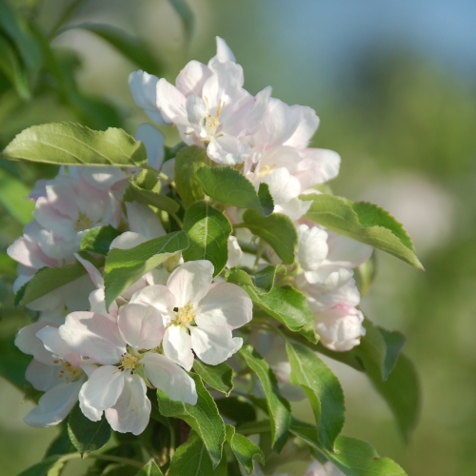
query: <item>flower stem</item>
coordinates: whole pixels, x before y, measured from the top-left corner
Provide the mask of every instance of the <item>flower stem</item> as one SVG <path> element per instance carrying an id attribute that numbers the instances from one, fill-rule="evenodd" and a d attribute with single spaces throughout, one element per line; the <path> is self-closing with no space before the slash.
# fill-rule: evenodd
<path id="1" fill-rule="evenodd" d="M 175 182 L 171 179 L 165 174 L 162 172 L 156 172 L 157 176 L 163 180 L 169 183 L 169 184 L 172 188 L 176 188 L 176 186 Z"/>
<path id="2" fill-rule="evenodd" d="M 57 463 L 65 463 L 71 460 L 78 459 L 82 459 L 93 458 L 108 461 L 119 463 L 130 466 L 141 468 L 143 467 L 145 463 L 139 461 L 117 456 L 110 455 L 96 454 L 87 454 L 83 455 L 80 453 L 72 453 L 64 456 L 59 459 Z"/>

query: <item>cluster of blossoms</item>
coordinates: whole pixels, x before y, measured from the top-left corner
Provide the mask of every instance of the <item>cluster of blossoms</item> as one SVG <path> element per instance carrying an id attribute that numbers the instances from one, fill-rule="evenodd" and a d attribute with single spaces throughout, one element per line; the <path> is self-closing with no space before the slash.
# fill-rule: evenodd
<path id="1" fill-rule="evenodd" d="M 35 202 L 34 220 L 25 227 L 24 234 L 7 251 L 19 264 L 15 292 L 23 288 L 41 267 L 53 268 L 80 262 L 88 273 L 27 305 L 40 313 L 38 321 L 19 330 L 15 343 L 23 352 L 34 356 L 25 376 L 34 388 L 45 393 L 24 421 L 33 426 L 55 426 L 65 418 L 78 400 L 84 416 L 98 422 L 104 415 L 114 431 L 141 434 L 147 426 L 151 410 L 146 388 L 158 388 L 173 400 L 195 405 L 197 401 L 195 382 L 189 375 L 195 359 L 213 367 L 231 358 L 242 346 L 244 337 L 254 338 L 250 329 L 236 337 L 233 332 L 247 325 L 253 317 L 253 304 L 246 291 L 226 281 L 208 260 L 185 261 L 180 251 L 143 276 L 107 306 L 103 273 L 80 250 L 81 239 L 93 228 L 107 226 L 117 229 L 119 236 L 110 243 L 110 249 L 130 249 L 167 234 L 157 209 L 124 197 L 129 183 L 140 170 L 109 167 L 63 167 L 56 179 L 39 182 L 28 198 Z M 359 294 L 352 271 L 371 257 L 372 247 L 333 233 L 304 218 L 312 202 L 300 199 L 304 194 L 320 194 L 316 187 L 337 177 L 341 158 L 333 151 L 308 147 L 320 121 L 310 107 L 290 106 L 272 97 L 269 86 L 254 97 L 243 88 L 243 70 L 224 41 L 217 37 L 217 55 L 206 65 L 191 60 L 179 74 L 174 85 L 138 70 L 130 75 L 130 88 L 135 101 L 156 124 L 174 124 L 184 144 L 204 148 L 211 164 L 229 166 L 241 172 L 257 189 L 266 183 L 274 202 L 274 213 L 284 214 L 294 223 L 299 240 L 295 261 L 284 280 L 303 293 L 315 318 L 315 330 L 324 346 L 333 351 L 344 352 L 358 345 L 365 332 Z M 255 270 L 283 262 L 269 247 L 265 259 L 250 254 L 252 233 L 242 228 L 229 237 L 226 269 L 255 266 Z M 164 137 L 153 125 L 141 124 L 135 137 L 146 145 L 148 168 L 156 170 L 160 178 L 174 179 L 174 159 L 164 161 Z M 283 394 L 291 399 L 304 398 L 301 388 L 290 384 L 291 368 L 283 347 L 271 340 L 264 346 L 257 341 L 255 347 L 264 353 L 279 382 Z M 307 476 L 342 475 L 332 464 L 315 462 L 308 469 Z M 235 207 L 223 207 L 226 216 L 233 226 L 241 223 L 242 211 Z M 167 183 L 160 193 L 169 193 Z M 248 244 L 244 252 L 240 245 Z"/>

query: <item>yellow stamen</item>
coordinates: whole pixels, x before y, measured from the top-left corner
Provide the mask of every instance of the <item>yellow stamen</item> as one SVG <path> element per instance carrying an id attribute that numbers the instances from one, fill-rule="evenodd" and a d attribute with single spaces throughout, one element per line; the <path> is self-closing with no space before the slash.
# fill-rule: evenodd
<path id="1" fill-rule="evenodd" d="M 92 227 L 93 223 L 93 221 L 85 214 L 87 213 L 80 210 L 78 212 L 78 217 L 75 223 L 75 230 L 77 231 L 81 231 Z"/>

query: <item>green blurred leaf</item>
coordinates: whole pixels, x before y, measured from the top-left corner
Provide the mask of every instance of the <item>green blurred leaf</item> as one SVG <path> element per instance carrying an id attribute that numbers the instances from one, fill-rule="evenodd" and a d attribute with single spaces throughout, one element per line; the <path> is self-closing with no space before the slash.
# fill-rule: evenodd
<path id="1" fill-rule="evenodd" d="M 261 295 L 263 294 L 267 294 L 274 289 L 274 281 L 277 274 L 286 274 L 286 268 L 281 265 L 269 266 L 255 273 L 249 273 L 242 269 L 231 269 L 226 275 L 226 281 L 239 285 L 248 285 L 254 287 L 257 294 Z"/>
<path id="2" fill-rule="evenodd" d="M 14 49 L 4 37 L 0 34 L 0 50 L 2 53 L 0 56 L 0 68 L 15 88 L 19 96 L 23 99 L 28 100 L 31 96 L 30 85 L 29 85 L 27 72 L 22 62 L 18 58 Z"/>
<path id="3" fill-rule="evenodd" d="M 59 426 L 61 428 L 61 432 L 57 438 L 52 441 L 45 454 L 44 459 L 54 455 L 62 455 L 75 452 L 76 448 L 71 441 L 69 436 L 67 424 L 63 421 Z"/>
<path id="4" fill-rule="evenodd" d="M 223 457 L 221 462 L 218 466 L 213 464 L 206 447 L 203 441 L 196 432 L 192 431 L 189 436 L 187 442 L 179 447 L 174 454 L 167 476 L 207 476 L 211 475 L 222 476 L 226 476 L 226 457 Z"/>
<path id="5" fill-rule="evenodd" d="M 121 235 L 121 232 L 117 230 L 110 225 L 93 228 L 84 235 L 81 241 L 80 248 L 83 251 L 94 253 L 106 256 L 108 254 L 110 245 L 114 239 Z"/>
<path id="6" fill-rule="evenodd" d="M 202 441 L 211 460 L 213 468 L 216 468 L 222 459 L 222 450 L 225 439 L 225 426 L 223 420 L 219 414 L 217 407 L 213 398 L 203 384 L 201 379 L 198 375 L 191 373 L 190 375 L 194 380 L 196 385 L 198 396 L 198 400 L 196 405 L 192 405 L 180 402 L 170 400 L 165 393 L 157 390 L 159 409 L 160 413 L 166 417 L 170 417 L 179 418 L 183 420 L 198 433 Z"/>
<path id="7" fill-rule="evenodd" d="M 42 461 L 31 466 L 25 470 L 21 472 L 18 476 L 47 476 L 49 471 L 58 461 L 61 457 L 61 455 L 55 455 L 47 458 Z"/>
<path id="8" fill-rule="evenodd" d="M 14 335 L 8 334 L 0 338 L 0 375 L 12 384 L 17 387 L 20 391 L 24 391 L 26 383 L 25 372 L 32 359 L 30 355 L 25 354 L 18 349 L 14 344 Z"/>
<path id="9" fill-rule="evenodd" d="M 197 374 L 201 377 L 204 382 L 214 389 L 228 396 L 233 388 L 233 369 L 225 362 L 214 366 L 205 364 L 197 359 L 194 359 L 193 368 Z"/>
<path id="10" fill-rule="evenodd" d="M 304 218 L 321 225 L 334 232 L 351 238 L 387 252 L 422 270 L 423 266 L 416 256 L 412 241 L 401 224 L 386 211 L 376 205 L 366 202 L 353 202 L 344 198 L 324 194 L 318 195 L 311 194 L 299 196 L 302 201 L 314 201 Z"/>
<path id="11" fill-rule="evenodd" d="M 273 211 L 274 205 L 267 184 L 262 183 L 257 193 L 252 183 L 239 171 L 227 166 L 213 167 L 204 166 L 196 171 L 197 176 L 201 183 L 204 192 L 210 197 L 216 200 L 236 207 L 252 209 L 265 216 L 270 215 Z"/>
<path id="12" fill-rule="evenodd" d="M 73 264 L 55 268 L 44 267 L 37 271 L 33 278 L 24 285 L 17 293 L 15 297 L 15 306 L 22 306 L 30 303 L 54 290 L 72 282 L 88 273 L 81 263 L 77 261 Z M 91 262 L 97 269 L 103 265 L 103 259 L 98 259 L 84 255 L 80 252 L 83 258 Z"/>
<path id="13" fill-rule="evenodd" d="M 290 265 L 294 263 L 296 250 L 298 245 L 298 237 L 296 229 L 290 218 L 283 214 L 275 213 L 267 217 L 263 217 L 257 212 L 253 210 L 247 210 L 243 216 L 243 221 L 248 229 L 254 234 L 258 236 L 265 241 L 271 246 L 286 265 Z"/>
<path id="14" fill-rule="evenodd" d="M 240 465 L 243 466 L 248 474 L 252 473 L 254 466 L 254 459 L 263 465 L 265 462 L 265 457 L 261 449 L 250 440 L 243 435 L 235 433 L 235 428 L 230 425 L 226 425 L 226 435 L 227 441 Z"/>
<path id="15" fill-rule="evenodd" d="M 176 253 L 185 250 L 188 246 L 189 242 L 187 234 L 182 231 L 170 233 L 160 238 L 153 239 L 127 250 L 119 249 L 112 249 L 107 255 L 104 274 L 105 278 L 105 284 L 106 306 L 108 308 L 114 300 L 145 274 L 165 261 Z"/>
<path id="16" fill-rule="evenodd" d="M 271 424 L 272 445 L 274 450 L 278 452 L 282 449 L 288 438 L 288 432 L 291 419 L 291 412 L 289 404 L 282 396 L 279 391 L 276 378 L 266 361 L 249 345 L 244 345 L 239 353 L 245 360 L 247 364 L 256 374 L 261 383 L 265 393 Z"/>
<path id="17" fill-rule="evenodd" d="M 178 14 L 183 24 L 186 37 L 188 43 L 190 43 L 192 37 L 194 32 L 195 26 L 195 15 L 188 4 L 186 0 L 169 0 L 171 4 L 175 10 Z"/>
<path id="18" fill-rule="evenodd" d="M 251 421 L 255 421 L 257 416 L 255 407 L 249 403 L 242 397 L 229 397 L 225 398 L 222 398 L 215 400 L 220 413 L 230 420 L 235 421 L 239 423 L 243 423 Z"/>
<path id="19" fill-rule="evenodd" d="M 34 202 L 26 199 L 30 193 L 30 189 L 12 175 L 0 169 L 0 201 L 9 213 L 19 222 L 24 225 L 33 220 L 32 213 L 35 208 Z"/>
<path id="20" fill-rule="evenodd" d="M 303 344 L 286 342 L 286 348 L 291 368 L 290 382 L 294 385 L 300 385 L 306 393 L 311 404 L 319 431 L 319 440 L 321 444 L 332 450 L 335 440 L 342 430 L 345 419 L 344 395 L 340 384 L 337 378 L 333 373 L 316 354 Z"/>
<path id="21" fill-rule="evenodd" d="M 163 476 L 163 473 L 153 459 L 152 459 L 135 475 L 138 476 Z"/>
<path id="22" fill-rule="evenodd" d="M 369 290 L 376 276 L 377 272 L 377 262 L 375 250 L 369 259 L 357 267 L 355 271 L 354 277 L 359 290 L 361 296 L 365 295 Z"/>
<path id="23" fill-rule="evenodd" d="M 177 202 L 163 194 L 157 193 L 153 191 L 142 188 L 138 185 L 136 183 L 132 176 L 129 181 L 129 187 L 127 191 L 127 201 L 136 201 L 147 205 L 151 205 L 161 210 L 163 210 L 169 213 L 175 213 L 181 208 Z"/>
<path id="24" fill-rule="evenodd" d="M 183 147 L 177 153 L 175 161 L 175 179 L 177 190 L 184 204 L 188 207 L 195 202 L 204 199 L 204 195 L 197 173 L 200 168 L 204 166 L 204 162 L 206 157 L 206 150 L 197 146 Z"/>
<path id="25" fill-rule="evenodd" d="M 115 128 L 110 128 L 105 131 L 95 131 L 79 124 L 69 123 L 58 123 L 30 127 L 19 134 L 7 146 L 2 153 L 2 157 L 13 160 L 23 160 L 40 163 L 60 165 L 75 165 L 133 167 L 147 167 L 147 159 L 145 147 L 142 143 L 137 141 L 123 130 Z"/>
<path id="26" fill-rule="evenodd" d="M 232 227 L 227 217 L 221 212 L 210 205 L 209 202 L 202 201 L 193 204 L 187 210 L 184 219 L 183 230 L 187 232 L 190 242 L 190 246 L 183 252 L 184 261 L 202 260 L 202 259 L 210 261 L 214 266 L 214 276 L 218 275 L 225 266 L 228 259 L 228 239 L 232 231 Z"/>
<path id="27" fill-rule="evenodd" d="M 104 415 L 99 422 L 94 422 L 85 417 L 77 404 L 70 413 L 67 426 L 70 439 L 77 450 L 82 454 L 100 449 L 102 447 L 109 441 L 111 434 L 111 429 Z"/>
<path id="28" fill-rule="evenodd" d="M 57 32 L 55 37 L 67 31 L 74 29 L 82 29 L 92 32 L 106 41 L 118 50 L 132 62 L 148 73 L 158 75 L 162 74 L 164 67 L 151 51 L 147 43 L 119 28 L 115 26 L 107 24 L 87 22 L 83 22 L 75 25 L 66 26 Z"/>

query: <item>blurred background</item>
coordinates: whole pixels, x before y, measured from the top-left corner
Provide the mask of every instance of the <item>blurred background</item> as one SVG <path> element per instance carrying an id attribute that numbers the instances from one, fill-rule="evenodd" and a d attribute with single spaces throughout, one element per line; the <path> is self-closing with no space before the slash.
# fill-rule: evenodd
<path id="1" fill-rule="evenodd" d="M 377 252 L 378 274 L 374 285 L 362 301 L 362 309 L 376 324 L 405 333 L 408 339 L 406 350 L 420 373 L 423 404 L 420 422 L 409 445 L 401 439 L 389 409 L 366 380 L 365 376 L 338 364 L 331 364 L 343 383 L 348 414 L 344 434 L 372 442 L 380 455 L 394 458 L 412 476 L 476 475 L 476 110 L 476 7 L 473 0 L 372 0 L 327 2 L 322 0 L 191 0 L 183 1 L 153 0 L 10 0 L 10 4 L 50 39 L 53 50 L 43 50 L 43 66 L 34 62 L 38 55 L 24 56 L 28 68 L 37 68 L 35 84 L 21 86 L 21 67 L 15 89 L 5 69 L 0 74 L 0 150 L 21 130 L 31 125 L 72 119 L 101 130 L 111 125 L 123 127 L 133 135 L 138 124 L 148 119 L 134 104 L 128 89 L 128 74 L 141 67 L 172 82 L 187 60 L 196 59 L 205 63 L 214 55 L 216 34 L 225 38 L 245 72 L 245 87 L 253 94 L 272 84 L 274 96 L 288 103 L 313 106 L 322 121 L 312 145 L 335 150 L 343 157 L 340 176 L 332 185 L 335 193 L 354 200 L 369 200 L 389 210 L 408 230 L 427 273 L 422 273 L 395 259 Z M 56 168 L 0 162 L 0 297 L 4 302 L 0 327 L 0 374 L 7 377 L 26 364 L 12 350 L 14 333 L 30 319 L 25 312 L 13 311 L 10 288 L 16 265 L 4 253 L 9 244 L 20 235 L 31 210 L 12 197 L 25 196 L 38 178 L 55 176 Z M 2 476 L 12 476 L 40 459 L 58 429 L 36 430 L 24 424 L 22 420 L 32 403 L 21 403 L 23 392 L 4 379 L 0 380 L 0 465 Z M 140 40 L 131 51 L 141 57 L 139 64 L 130 61 L 83 22 L 105 23 L 119 27 Z M 171 146 L 179 139 L 171 131 L 164 130 Z M 183 12 L 187 29 L 177 13 L 177 8 Z M 60 30 L 80 23 L 85 28 Z M 8 54 L 0 43 L 0 57 Z M 73 467 L 67 474 L 83 474 Z M 297 410 L 302 417 L 308 409 L 301 407 Z"/>

